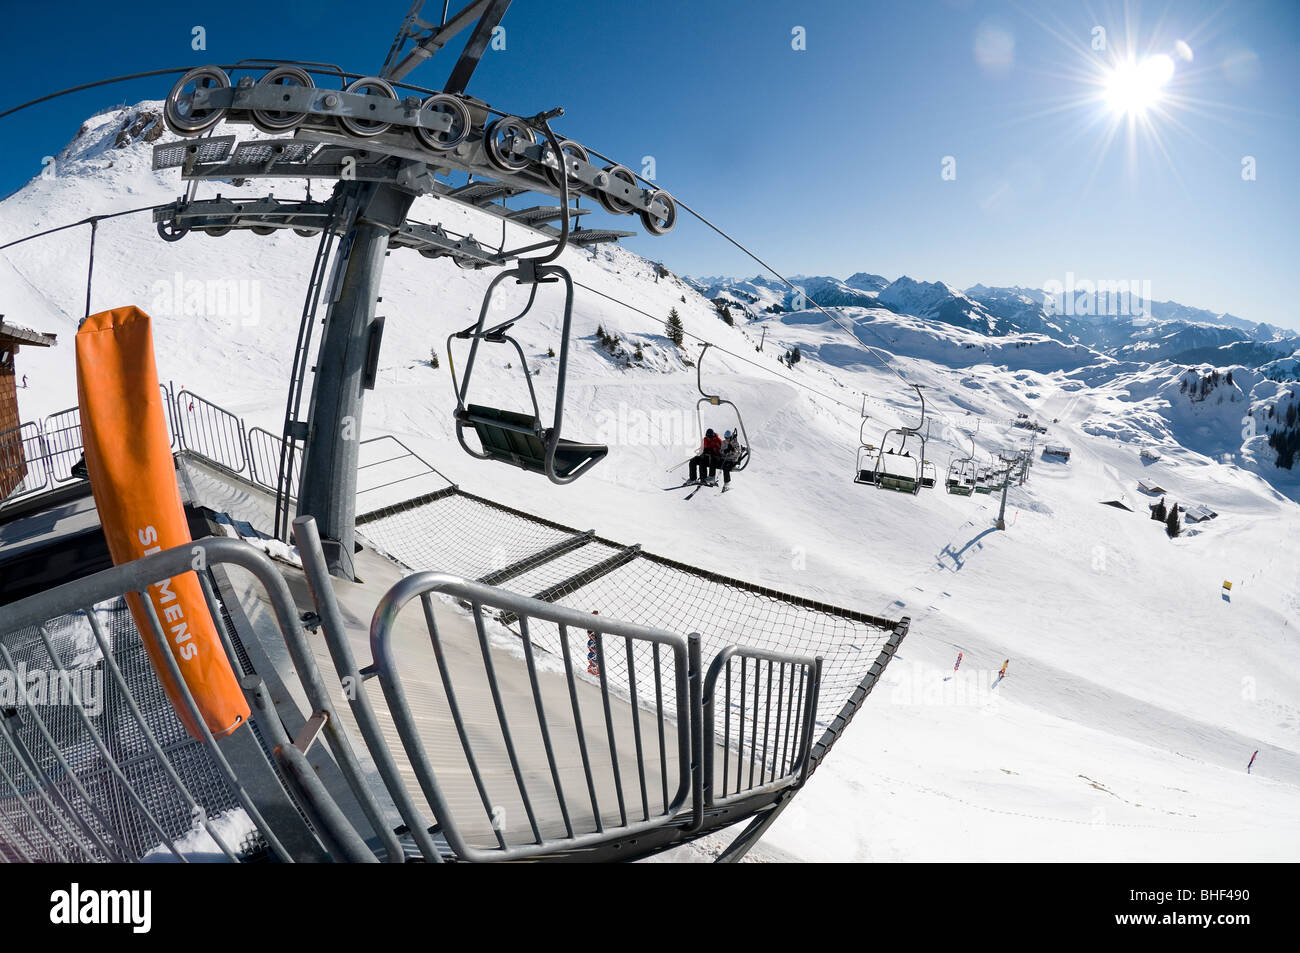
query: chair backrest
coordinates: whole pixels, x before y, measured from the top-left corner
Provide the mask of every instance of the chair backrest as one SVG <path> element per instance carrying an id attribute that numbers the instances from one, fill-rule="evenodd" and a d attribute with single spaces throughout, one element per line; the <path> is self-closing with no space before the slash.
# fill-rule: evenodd
<path id="1" fill-rule="evenodd" d="M 544 472 L 546 452 L 544 444 L 538 435 L 540 423 L 537 417 L 529 414 L 471 404 L 467 407 L 466 420 L 474 429 L 481 443 L 484 452 L 494 457 L 508 461 L 534 472 Z"/>

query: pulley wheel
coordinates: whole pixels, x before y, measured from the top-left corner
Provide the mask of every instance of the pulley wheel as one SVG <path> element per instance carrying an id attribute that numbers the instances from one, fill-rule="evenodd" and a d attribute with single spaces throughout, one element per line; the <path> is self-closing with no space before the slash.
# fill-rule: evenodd
<path id="1" fill-rule="evenodd" d="M 635 211 L 634 206 L 623 200 L 610 195 L 603 190 L 596 192 L 597 201 L 608 211 L 615 214 L 629 214 Z M 623 165 L 610 165 L 605 170 L 613 185 L 613 180 L 619 180 L 636 187 L 636 179 L 632 172 Z"/>
<path id="2" fill-rule="evenodd" d="M 227 111 L 223 108 L 196 108 L 192 101 L 197 89 L 230 88 L 229 76 L 221 69 L 209 65 L 188 71 L 178 80 L 169 93 L 164 105 L 164 122 L 171 131 L 182 136 L 196 136 L 210 129 L 219 123 Z"/>
<path id="3" fill-rule="evenodd" d="M 508 116 L 498 119 L 488 126 L 484 136 L 488 159 L 499 169 L 509 172 L 519 172 L 528 168 L 531 161 L 527 157 L 514 155 L 514 147 L 520 139 L 525 146 L 535 144 L 536 140 L 533 130 L 519 118 Z"/>
<path id="4" fill-rule="evenodd" d="M 386 132 L 392 126 L 389 122 L 370 119 L 360 116 L 339 116 L 338 120 L 345 130 L 358 137 L 372 137 Z M 392 86 L 386 81 L 377 77 L 363 77 L 347 86 L 345 92 L 397 100 L 398 96 Z M 371 103 L 361 107 L 362 113 L 375 110 L 377 104 Z"/>
<path id="5" fill-rule="evenodd" d="M 663 217 L 655 215 L 651 210 L 643 210 L 639 213 L 645 228 L 649 233 L 658 236 L 665 235 L 675 227 L 678 211 L 677 204 L 670 194 L 663 190 L 657 190 L 650 196 L 650 205 L 657 200 L 662 202 L 666 207 L 666 213 Z"/>
<path id="6" fill-rule="evenodd" d="M 465 141 L 473 127 L 472 117 L 468 108 L 458 97 L 444 94 L 436 94 L 425 100 L 421 107 L 421 113 L 429 112 L 448 116 L 451 121 L 450 128 L 443 132 L 422 126 L 413 127 L 416 137 L 423 146 L 439 152 L 453 149 Z"/>
<path id="7" fill-rule="evenodd" d="M 306 117 L 306 113 L 286 109 L 282 110 L 272 109 L 258 109 L 252 111 L 252 122 L 258 129 L 272 134 L 290 130 L 298 126 Z M 297 67 L 281 66 L 270 71 L 258 80 L 257 88 L 278 87 L 286 90 L 292 87 L 315 88 L 314 82 L 307 72 Z"/>
<path id="8" fill-rule="evenodd" d="M 180 224 L 177 220 L 169 221 L 161 221 L 157 223 L 157 231 L 159 236 L 164 240 L 168 242 L 176 242 L 182 239 L 190 230 L 190 226 Z"/>
<path id="9" fill-rule="evenodd" d="M 570 177 L 570 191 L 574 190 L 575 184 L 572 178 L 574 169 L 570 159 L 578 159 L 588 163 L 590 158 L 585 148 L 576 142 L 567 139 L 559 141 L 560 152 Z M 556 189 L 562 188 L 562 181 L 561 168 L 559 162 L 554 155 L 554 151 L 547 142 L 545 147 L 544 160 L 544 171 L 547 178 Z"/>

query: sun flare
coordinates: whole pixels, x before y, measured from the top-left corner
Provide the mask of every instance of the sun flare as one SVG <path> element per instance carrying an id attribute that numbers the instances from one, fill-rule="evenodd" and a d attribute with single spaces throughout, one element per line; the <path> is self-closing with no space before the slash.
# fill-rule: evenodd
<path id="1" fill-rule="evenodd" d="M 1171 57 L 1162 53 L 1146 57 L 1139 61 L 1126 60 L 1116 65 L 1105 78 L 1103 89 L 1104 99 L 1115 114 L 1136 117 L 1142 117 L 1153 107 L 1159 104 L 1165 95 L 1165 88 L 1174 73 L 1175 65 Z"/>

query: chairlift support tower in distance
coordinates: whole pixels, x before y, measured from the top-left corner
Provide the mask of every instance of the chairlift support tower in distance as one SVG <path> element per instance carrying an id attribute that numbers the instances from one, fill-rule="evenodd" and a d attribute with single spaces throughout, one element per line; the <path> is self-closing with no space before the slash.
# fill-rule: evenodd
<path id="1" fill-rule="evenodd" d="M 190 188 L 185 196 L 154 213 L 161 237 L 174 242 L 193 229 L 217 236 L 242 227 L 264 235 L 280 227 L 322 236 L 317 265 L 320 278 L 309 288 L 299 346 L 306 351 L 318 299 L 326 306 L 308 414 L 298 412 L 308 362 L 301 352 L 286 411 L 277 518 L 287 512 L 294 452 L 303 446 L 297 513 L 315 517 L 331 574 L 352 579 L 357 473 L 364 391 L 372 386 L 383 322 L 376 314 L 386 253 L 393 247 L 413 247 L 426 257 L 449 257 L 465 268 L 500 267 L 541 250 L 590 245 L 636 234 L 608 229 L 570 229 L 570 221 L 588 210 L 569 208 L 569 196 L 589 196 L 612 214 L 637 214 L 650 234 L 665 235 L 676 223 L 677 206 L 667 191 L 642 187 L 633 173 L 621 165 L 598 167 L 582 145 L 555 137 L 548 121 L 564 112 L 557 108 L 525 119 L 505 114 L 463 93 L 511 0 L 472 0 L 436 25 L 419 18 L 425 0 L 414 0 L 379 76 L 356 78 L 328 65 L 250 60 L 235 65 L 235 70 L 271 69 L 259 79 L 245 76 L 233 82 L 224 67 L 199 67 L 180 78 L 167 98 L 163 115 L 170 130 L 188 139 L 155 146 L 154 169 L 179 167 Z M 488 248 L 472 238 L 406 219 L 413 201 L 425 193 L 448 198 L 538 232 L 542 241 L 511 249 Z M 277 178 L 338 180 L 327 201 L 194 199 L 196 182 Z M 473 28 L 442 92 L 402 98 L 403 78 L 461 32 Z M 250 123 L 264 132 L 294 137 L 235 144 L 235 137 L 209 135 L 221 120 Z M 496 202 L 529 192 L 561 197 L 563 207 L 511 210 Z M 342 90 L 317 88 L 312 71 L 353 80 Z M 468 172 L 471 184 L 455 188 L 435 179 L 435 173 Z M 334 235 L 339 242 L 328 279 L 322 260 Z M 562 229 L 543 223 L 562 217 Z"/>

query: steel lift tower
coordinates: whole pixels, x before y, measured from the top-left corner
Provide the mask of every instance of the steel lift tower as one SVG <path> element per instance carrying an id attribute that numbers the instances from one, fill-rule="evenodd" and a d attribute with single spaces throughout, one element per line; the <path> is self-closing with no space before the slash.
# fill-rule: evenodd
<path id="1" fill-rule="evenodd" d="M 384 320 L 376 314 L 386 254 L 393 247 L 412 247 L 428 258 L 449 257 L 463 268 L 501 267 L 530 256 L 552 260 L 566 247 L 613 241 L 636 232 L 582 228 L 574 223 L 591 209 L 573 207 L 569 198 L 587 195 L 613 214 L 637 214 L 650 234 L 665 234 L 675 225 L 678 207 L 667 192 L 643 185 L 629 169 L 617 164 L 596 165 L 581 144 L 557 138 L 549 126 L 562 107 L 523 118 L 499 111 L 464 92 L 511 0 L 475 0 L 451 15 L 446 2 L 438 25 L 420 18 L 424 0 L 415 0 L 378 76 L 359 76 L 319 63 L 244 61 L 229 69 L 205 65 L 179 79 L 166 100 L 164 121 L 186 140 L 155 146 L 154 168 L 180 167 L 188 194 L 154 214 L 161 237 L 174 242 L 193 229 L 217 236 L 242 227 L 264 235 L 283 227 L 321 239 L 303 311 L 284 425 L 275 531 L 287 539 L 294 474 L 301 469 L 296 511 L 316 518 L 332 574 L 353 579 L 355 499 L 364 390 L 373 387 Z M 407 220 L 416 197 L 440 195 L 539 233 L 537 241 L 514 249 L 493 249 L 441 227 Z M 201 180 L 232 180 L 236 185 L 259 178 L 335 179 L 333 193 L 327 200 L 196 199 L 195 186 Z M 404 84 L 403 79 L 468 28 L 469 36 L 441 92 Z M 302 405 L 317 310 L 323 299 L 326 309 L 307 414 Z M 222 120 L 248 124 L 273 137 L 235 143 L 235 137 L 211 135 Z M 529 192 L 557 197 L 561 204 L 510 210 L 504 200 Z M 437 178 L 454 172 L 468 174 L 468 183 L 455 187 Z M 331 77 L 342 89 L 319 88 L 312 75 Z M 263 73 L 231 78 L 236 71 Z"/>

